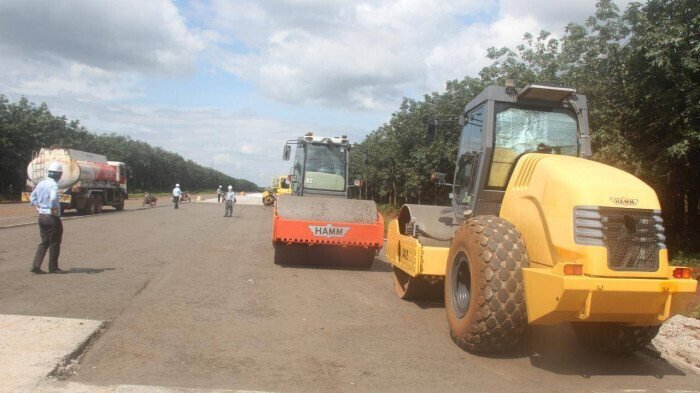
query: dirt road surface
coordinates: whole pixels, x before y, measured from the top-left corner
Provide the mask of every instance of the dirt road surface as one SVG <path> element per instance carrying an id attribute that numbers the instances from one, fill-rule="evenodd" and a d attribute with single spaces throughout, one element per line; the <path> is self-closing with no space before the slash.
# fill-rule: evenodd
<path id="1" fill-rule="evenodd" d="M 260 206 L 236 206 L 233 218 L 224 218 L 221 206 L 209 203 L 187 203 L 179 209 L 159 208 L 66 220 L 60 266 L 70 274 L 33 276 L 28 272 L 39 236 L 35 225 L 0 229 L 0 313 L 109 321 L 109 326 L 85 353 L 76 372 L 65 383 L 95 386 L 140 385 L 208 389 L 238 389 L 287 392 L 342 391 L 435 392 L 696 391 L 700 386 L 700 376 L 671 363 L 642 352 L 627 356 L 605 356 L 578 346 L 569 327 L 534 328 L 518 352 L 504 356 L 477 356 L 460 350 L 449 338 L 442 304 L 402 302 L 392 292 L 390 267 L 379 257 L 370 271 L 281 267 L 273 264 L 273 250 L 270 242 L 272 209 Z"/>

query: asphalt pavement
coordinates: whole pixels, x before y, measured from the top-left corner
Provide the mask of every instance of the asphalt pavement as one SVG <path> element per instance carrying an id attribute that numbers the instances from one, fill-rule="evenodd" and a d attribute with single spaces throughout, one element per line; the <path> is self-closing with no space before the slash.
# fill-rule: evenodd
<path id="1" fill-rule="evenodd" d="M 641 352 L 626 356 L 605 356 L 578 345 L 568 326 L 532 328 L 519 350 L 504 356 L 479 356 L 465 352 L 450 341 L 442 302 L 413 303 L 400 300 L 393 293 L 391 268 L 380 255 L 369 271 L 275 266 L 271 242 L 272 208 L 252 205 L 236 205 L 232 218 L 224 218 L 221 204 L 192 202 L 175 211 L 171 206 L 64 221 L 64 241 L 59 265 L 68 275 L 33 275 L 28 272 L 40 236 L 35 225 L 0 229 L 0 314 L 40 317 L 85 319 L 105 326 L 104 330 L 79 352 L 69 372 L 53 377 L 44 377 L 35 389 L 42 391 L 195 391 L 210 389 L 293 392 L 341 391 L 356 392 L 516 392 L 698 391 L 700 377 L 676 364 Z M 0 342 L 7 337 L 0 325 Z"/>

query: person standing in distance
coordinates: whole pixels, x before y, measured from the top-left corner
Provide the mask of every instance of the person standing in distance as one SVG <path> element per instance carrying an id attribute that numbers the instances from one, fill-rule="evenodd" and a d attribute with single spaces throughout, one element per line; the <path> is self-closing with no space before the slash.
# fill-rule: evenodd
<path id="1" fill-rule="evenodd" d="M 217 202 L 221 202 L 221 199 L 223 195 L 222 187 L 223 186 L 219 185 L 217 191 Z"/>
<path id="2" fill-rule="evenodd" d="M 49 251 L 49 273 L 61 274 L 59 273 L 66 273 L 58 267 L 58 260 L 60 253 L 60 247 L 62 240 L 63 229 L 62 222 L 60 218 L 60 206 L 58 194 L 58 185 L 57 181 L 61 178 L 63 171 L 61 163 L 57 162 L 52 162 L 48 169 L 48 176 L 45 180 L 41 181 L 31 193 L 30 204 L 36 207 L 39 216 L 38 221 L 41 240 L 42 240 L 37 249 L 31 270 L 35 274 L 45 274 L 46 272 L 40 269 L 47 250 Z"/>
<path id="3" fill-rule="evenodd" d="M 225 212 L 224 217 L 232 217 L 233 206 L 236 201 L 235 194 L 231 185 L 229 185 L 228 188 L 228 192 L 225 196 Z"/>
<path id="4" fill-rule="evenodd" d="M 182 193 L 180 189 L 180 185 L 176 183 L 175 187 L 172 192 L 174 206 L 174 210 L 179 208 L 179 203 Z"/>

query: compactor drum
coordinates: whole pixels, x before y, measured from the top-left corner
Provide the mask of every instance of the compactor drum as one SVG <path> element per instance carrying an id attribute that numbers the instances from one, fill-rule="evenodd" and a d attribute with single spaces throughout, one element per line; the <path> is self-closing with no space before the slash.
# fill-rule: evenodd
<path id="1" fill-rule="evenodd" d="M 697 282 L 690 277 L 690 268 L 669 266 L 659 202 L 653 190 L 636 177 L 612 167 L 585 159 L 591 156 L 586 97 L 564 87 L 530 85 L 518 91 L 514 88 L 488 87 L 467 105 L 459 120 L 462 130 L 451 196 L 451 207 L 403 205 L 396 220 L 390 222 L 387 237 L 387 256 L 394 269 L 394 287 L 399 298 L 410 299 L 444 296 L 447 321 L 454 343 L 472 352 L 501 352 L 514 348 L 527 326 L 570 322 L 576 335 L 584 343 L 609 352 L 632 352 L 650 343 L 662 322 L 683 309 L 696 291 Z"/>
<path id="2" fill-rule="evenodd" d="M 275 248 L 275 263 L 289 265 L 321 265 L 343 267 L 368 268 L 372 265 L 377 251 L 382 247 L 384 223 L 373 201 L 347 199 L 349 184 L 347 176 L 348 170 L 349 143 L 346 137 L 325 138 L 308 134 L 298 140 L 288 141 L 284 151 L 284 158 L 289 159 L 292 145 L 297 147 L 291 177 L 291 194 L 276 200 L 273 221 L 273 244 Z"/>

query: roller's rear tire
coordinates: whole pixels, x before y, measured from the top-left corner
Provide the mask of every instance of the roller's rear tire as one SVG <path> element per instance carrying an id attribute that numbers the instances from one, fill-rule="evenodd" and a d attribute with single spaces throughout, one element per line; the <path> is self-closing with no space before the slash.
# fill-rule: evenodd
<path id="1" fill-rule="evenodd" d="M 513 349 L 519 342 L 527 324 L 522 275 L 522 268 L 529 266 L 529 261 L 524 243 L 519 232 L 511 223 L 499 217 L 493 216 L 479 216 L 466 221 L 455 234 L 449 254 L 444 287 L 445 306 L 451 337 L 456 344 L 465 350 L 473 352 L 490 353 L 504 352 Z"/>
<path id="2" fill-rule="evenodd" d="M 634 352 L 648 345 L 657 334 L 659 330 L 660 326 L 629 326 L 617 323 L 605 322 L 572 322 L 571 325 L 579 341 L 586 346 L 591 347 L 601 352 L 616 354 L 625 354 Z"/>
<path id="3" fill-rule="evenodd" d="M 400 299 L 407 300 L 436 300 L 443 296 L 443 282 L 433 283 L 425 279 L 413 277 L 396 266 L 393 266 L 393 280 L 395 292 Z"/>

